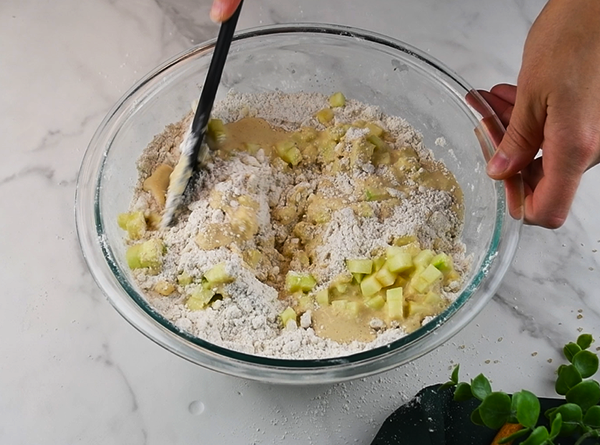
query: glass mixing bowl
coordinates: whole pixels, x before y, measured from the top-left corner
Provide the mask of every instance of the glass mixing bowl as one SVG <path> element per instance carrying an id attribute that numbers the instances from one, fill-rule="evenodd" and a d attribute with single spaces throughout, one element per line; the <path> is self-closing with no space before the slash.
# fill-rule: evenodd
<path id="1" fill-rule="evenodd" d="M 77 229 L 84 256 L 96 281 L 118 312 L 144 335 L 177 355 L 202 366 L 232 375 L 269 382 L 304 384 L 342 381 L 377 373 L 413 360 L 446 341 L 468 323 L 492 297 L 514 255 L 522 222 L 509 216 L 504 187 L 486 176 L 485 165 L 495 148 L 494 137 L 503 132 L 501 124 L 481 97 L 462 79 L 428 55 L 399 41 L 366 31 L 337 26 L 297 24 L 265 27 L 238 33 L 233 41 L 217 97 L 221 98 L 232 88 L 240 92 L 320 92 L 327 95 L 341 90 L 347 97 L 380 107 L 387 114 L 403 117 L 422 133 L 426 145 L 456 176 L 463 190 L 466 214 L 462 240 L 473 257 L 473 265 L 458 299 L 434 320 L 407 336 L 385 346 L 343 357 L 318 360 L 282 360 L 239 353 L 210 343 L 181 331 L 148 304 L 134 281 L 126 264 L 123 233 L 117 225 L 117 215 L 128 209 L 137 177 L 136 161 L 147 144 L 170 123 L 180 120 L 190 109 L 191 103 L 198 97 L 214 48 L 214 41 L 194 47 L 157 68 L 134 86 L 106 116 L 89 145 L 79 173 L 76 202 Z M 439 136 L 445 138 L 445 144 L 434 143 Z"/>

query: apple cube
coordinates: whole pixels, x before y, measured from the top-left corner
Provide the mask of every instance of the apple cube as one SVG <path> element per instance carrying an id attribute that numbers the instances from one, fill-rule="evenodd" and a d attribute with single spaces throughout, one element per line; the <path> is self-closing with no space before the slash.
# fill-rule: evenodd
<path id="1" fill-rule="evenodd" d="M 302 273 L 294 272 L 290 271 L 286 276 L 285 284 L 285 288 L 287 292 L 293 293 L 299 291 L 305 292 L 309 292 L 316 284 L 316 280 L 310 274 L 306 273 Z"/>
<path id="2" fill-rule="evenodd" d="M 371 297 L 378 293 L 383 287 L 374 274 L 367 277 L 360 283 L 361 291 L 364 297 Z"/>
<path id="3" fill-rule="evenodd" d="M 434 256 L 434 254 L 431 250 L 427 249 L 421 251 L 413 258 L 413 262 L 415 266 L 419 268 L 423 268 L 427 267 L 430 263 Z"/>
<path id="4" fill-rule="evenodd" d="M 350 273 L 365 274 L 371 274 L 373 267 L 373 260 L 367 259 L 354 259 L 346 261 L 346 265 Z"/>
<path id="5" fill-rule="evenodd" d="M 373 310 L 379 310 L 383 308 L 386 302 L 382 295 L 379 294 L 365 300 L 364 303 L 366 306 Z"/>
<path id="6" fill-rule="evenodd" d="M 210 285 L 230 283 L 236 279 L 228 273 L 226 263 L 222 262 L 214 266 L 206 272 L 205 271 L 204 277 Z"/>
<path id="7" fill-rule="evenodd" d="M 317 292 L 315 296 L 315 301 L 321 306 L 325 306 L 329 305 L 330 300 L 329 297 L 329 293 L 328 289 L 325 288 Z"/>
<path id="8" fill-rule="evenodd" d="M 415 276 L 411 283 L 413 287 L 417 292 L 422 293 L 426 292 L 436 281 L 440 280 L 443 276 L 442 272 L 432 265 L 430 263 L 422 272 Z"/>
<path id="9" fill-rule="evenodd" d="M 386 287 L 392 285 L 395 281 L 396 280 L 397 274 L 393 273 L 386 267 L 382 267 L 375 275 L 376 279 L 380 282 L 383 287 Z"/>
<path id="10" fill-rule="evenodd" d="M 336 93 L 329 97 L 329 103 L 331 107 L 342 107 L 345 105 L 346 99 L 344 95 L 340 92 L 336 92 Z"/>
<path id="11" fill-rule="evenodd" d="M 403 307 L 404 303 L 403 290 L 402 288 L 387 289 L 386 295 L 388 312 L 388 318 L 395 320 L 399 320 L 403 319 Z"/>
<path id="12" fill-rule="evenodd" d="M 296 323 L 296 319 L 297 315 L 293 308 L 289 307 L 287 307 L 280 315 L 281 320 L 284 327 L 286 327 L 289 321 L 292 320 Z"/>
<path id="13" fill-rule="evenodd" d="M 413 260 L 411 255 L 407 252 L 400 252 L 386 261 L 386 268 L 392 272 L 396 273 L 400 273 L 409 269 L 413 267 Z"/>

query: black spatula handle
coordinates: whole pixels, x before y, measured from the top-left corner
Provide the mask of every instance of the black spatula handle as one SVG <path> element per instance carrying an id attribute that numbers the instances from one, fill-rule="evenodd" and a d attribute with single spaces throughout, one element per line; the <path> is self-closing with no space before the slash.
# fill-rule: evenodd
<path id="1" fill-rule="evenodd" d="M 192 133 L 198 136 L 195 144 L 193 148 L 193 159 L 197 159 L 209 119 L 224 67 L 240 13 L 243 1 L 242 0 L 233 15 L 221 25 L 214 51 L 196 111 L 191 129 Z"/>

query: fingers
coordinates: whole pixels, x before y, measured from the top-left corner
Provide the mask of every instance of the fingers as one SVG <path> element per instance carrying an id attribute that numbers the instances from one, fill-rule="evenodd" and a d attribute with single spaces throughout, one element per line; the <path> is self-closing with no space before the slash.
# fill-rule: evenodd
<path id="1" fill-rule="evenodd" d="M 465 101 L 479 113 L 485 117 L 489 115 L 489 111 L 486 106 L 485 102 L 480 99 L 477 95 L 477 93 L 481 93 L 482 90 L 470 90 L 465 96 Z"/>
<path id="2" fill-rule="evenodd" d="M 507 131 L 495 154 L 487 165 L 487 174 L 494 179 L 505 179 L 519 172 L 533 160 L 542 143 L 546 114 L 545 106 L 532 96 L 531 97 L 520 90 L 516 92 L 515 105 L 512 110 Z M 503 88 L 499 88 L 500 93 L 508 93 L 503 97 L 510 99 L 508 92 Z"/>
<path id="3" fill-rule="evenodd" d="M 522 177 L 521 173 L 508 178 L 503 181 L 506 192 L 508 209 L 511 216 L 516 219 L 520 219 L 524 217 L 524 190 Z"/>
<path id="4" fill-rule="evenodd" d="M 225 21 L 231 17 L 236 10 L 242 0 L 214 0 L 210 13 L 210 18 L 215 22 L 219 23 Z"/>
<path id="5" fill-rule="evenodd" d="M 493 87 L 489 92 L 508 103 L 514 104 L 516 100 L 517 88 L 516 86 L 508 84 L 498 84 Z"/>
<path id="6" fill-rule="evenodd" d="M 534 190 L 525 198 L 525 219 L 526 223 L 553 229 L 560 227 L 566 219 L 582 175 L 566 176 L 554 175 L 550 173 L 546 173 L 539 181 L 536 185 Z"/>
<path id="7" fill-rule="evenodd" d="M 512 102 L 507 101 L 496 95 L 490 92 L 480 90 L 479 92 L 482 96 L 488 103 L 493 110 L 499 118 L 505 128 L 508 126 L 510 119 L 514 106 L 514 101 Z"/>
<path id="8" fill-rule="evenodd" d="M 564 109 L 564 114 L 556 115 L 551 112 L 549 114 L 540 168 L 539 159 L 527 169 L 527 181 L 534 191 L 526 197 L 525 210 L 526 222 L 550 228 L 556 228 L 561 226 L 566 219 L 582 176 L 585 171 L 594 163 L 596 154 L 600 148 L 600 141 L 595 131 L 590 131 L 588 127 L 582 123 L 585 117 L 578 105 Z"/>
<path id="9" fill-rule="evenodd" d="M 470 91 L 465 98 L 468 104 L 474 108 L 483 116 L 480 123 L 475 129 L 475 133 L 483 149 L 483 153 L 487 162 L 489 158 L 488 144 L 486 136 L 492 139 L 495 147 L 500 144 L 504 135 L 504 128 L 500 128 L 494 116 L 489 113 L 489 110 L 477 95 Z M 504 180 L 506 192 L 508 209 L 511 216 L 516 219 L 522 219 L 524 212 L 523 205 L 524 201 L 521 175 L 515 175 Z M 492 93 L 482 90 L 478 90 L 478 92 L 499 118 L 505 128 L 508 124 L 512 111 L 514 102 L 508 102 Z"/>
<path id="10" fill-rule="evenodd" d="M 522 173 L 525 195 L 528 196 L 532 194 L 539 183 L 544 176 L 543 167 L 543 161 L 542 156 L 536 159 L 521 172 Z"/>

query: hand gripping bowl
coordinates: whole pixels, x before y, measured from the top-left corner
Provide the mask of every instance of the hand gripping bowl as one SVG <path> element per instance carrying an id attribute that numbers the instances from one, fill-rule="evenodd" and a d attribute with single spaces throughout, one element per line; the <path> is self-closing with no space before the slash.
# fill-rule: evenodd
<path id="1" fill-rule="evenodd" d="M 278 90 L 285 92 L 320 92 L 326 94 L 341 91 L 351 98 L 380 107 L 386 114 L 403 117 L 423 134 L 425 144 L 455 175 L 464 193 L 466 215 L 462 239 L 473 258 L 473 265 L 458 299 L 433 321 L 391 344 L 345 357 L 319 360 L 282 360 L 249 355 L 222 348 L 181 331 L 146 303 L 126 264 L 123 233 L 117 226 L 117 215 L 128 208 L 137 178 L 136 161 L 147 144 L 170 123 L 180 120 L 190 109 L 190 104 L 197 98 L 214 49 L 214 41 L 193 48 L 157 68 L 133 87 L 108 114 L 95 134 L 84 157 L 78 179 L 76 205 L 77 229 L 84 256 L 96 281 L 118 312 L 143 334 L 172 352 L 196 364 L 228 374 L 262 381 L 299 384 L 332 382 L 352 379 L 380 372 L 413 360 L 445 342 L 467 324 L 491 299 L 514 255 L 522 222 L 508 215 L 504 186 L 486 177 L 485 165 L 495 148 L 493 135 L 503 133 L 501 125 L 483 99 L 461 79 L 437 61 L 404 43 L 369 32 L 345 27 L 298 24 L 266 27 L 237 33 L 233 42 L 216 100 L 232 88 L 240 92 L 262 92 Z M 447 140 L 447 147 L 436 146 L 435 141 L 441 135 Z"/>

